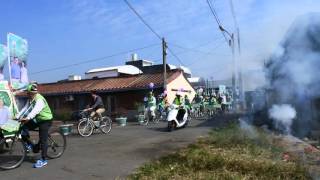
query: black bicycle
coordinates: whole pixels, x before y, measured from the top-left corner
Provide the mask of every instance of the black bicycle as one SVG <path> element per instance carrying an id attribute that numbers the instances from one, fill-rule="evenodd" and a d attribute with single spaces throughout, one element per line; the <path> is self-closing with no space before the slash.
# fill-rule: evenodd
<path id="1" fill-rule="evenodd" d="M 7 170 L 13 169 L 19 167 L 23 162 L 28 152 L 26 148 L 25 143 L 21 138 L 22 126 L 20 122 L 19 129 L 16 133 L 9 135 L 3 129 L 0 134 L 0 169 Z M 47 157 L 51 159 L 58 158 L 62 156 L 65 150 L 67 145 L 66 138 L 59 130 L 54 129 L 50 129 L 48 136 L 48 146 Z M 33 149 L 34 153 L 37 153 L 38 150 Z M 33 147 L 37 147 L 37 145 L 33 145 Z"/>

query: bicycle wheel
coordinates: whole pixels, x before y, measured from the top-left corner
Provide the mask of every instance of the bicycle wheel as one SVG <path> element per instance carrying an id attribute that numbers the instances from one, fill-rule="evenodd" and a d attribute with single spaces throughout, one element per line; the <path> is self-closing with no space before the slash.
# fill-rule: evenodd
<path id="1" fill-rule="evenodd" d="M 141 124 L 145 126 L 147 126 L 149 122 L 149 118 L 145 118 L 143 122 Z"/>
<path id="2" fill-rule="evenodd" d="M 106 134 L 110 132 L 112 128 L 112 120 L 108 117 L 103 117 L 101 121 L 100 122 L 100 126 L 99 128 L 101 132 Z"/>
<path id="3" fill-rule="evenodd" d="M 77 128 L 78 130 L 78 132 L 81 136 L 86 137 L 90 136 L 93 133 L 94 127 L 93 123 L 89 122 L 91 121 L 87 119 L 84 119 L 80 121 Z"/>
<path id="4" fill-rule="evenodd" d="M 58 158 L 62 156 L 65 150 L 67 145 L 66 141 L 66 137 L 59 131 L 53 131 L 49 133 L 48 140 L 48 144 L 47 157 L 53 159 Z"/>
<path id="5" fill-rule="evenodd" d="M 13 169 L 19 167 L 22 163 L 26 155 L 26 151 L 23 143 L 21 140 L 14 137 L 12 138 L 4 138 L 0 140 L 0 169 L 7 170 Z"/>
<path id="6" fill-rule="evenodd" d="M 154 124 L 160 123 L 159 122 L 162 117 L 161 118 L 161 113 L 159 112 L 157 112 L 155 117 L 152 118 Z"/>

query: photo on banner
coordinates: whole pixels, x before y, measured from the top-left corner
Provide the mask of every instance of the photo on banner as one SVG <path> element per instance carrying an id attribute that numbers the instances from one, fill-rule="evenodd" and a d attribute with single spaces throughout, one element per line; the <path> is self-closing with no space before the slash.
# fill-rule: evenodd
<path id="1" fill-rule="evenodd" d="M 27 66 L 28 48 L 28 41 L 14 34 L 10 33 L 8 35 L 8 49 L 10 56 L 10 76 L 13 89 L 14 88 L 20 88 L 24 86 L 29 83 Z"/>
<path id="2" fill-rule="evenodd" d="M 8 56 L 7 47 L 5 45 L 1 44 L 0 45 L 0 81 L 4 80 L 4 76 L 3 71 L 6 60 L 7 62 Z"/>

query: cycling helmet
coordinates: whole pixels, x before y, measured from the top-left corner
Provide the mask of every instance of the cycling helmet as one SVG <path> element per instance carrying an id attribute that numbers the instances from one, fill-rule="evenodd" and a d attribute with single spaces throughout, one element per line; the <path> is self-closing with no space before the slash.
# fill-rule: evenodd
<path id="1" fill-rule="evenodd" d="M 26 88 L 27 92 L 37 92 L 38 91 L 37 87 L 37 83 L 31 83 L 27 86 L 27 90 Z"/>

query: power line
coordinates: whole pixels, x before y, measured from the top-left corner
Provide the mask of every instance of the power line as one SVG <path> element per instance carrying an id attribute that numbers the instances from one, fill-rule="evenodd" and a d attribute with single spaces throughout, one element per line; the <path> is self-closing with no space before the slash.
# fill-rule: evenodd
<path id="1" fill-rule="evenodd" d="M 153 32 L 155 35 L 156 36 L 162 41 L 162 37 L 146 22 L 143 18 L 135 9 L 127 0 L 124 0 L 124 1 L 127 5 L 134 13 L 143 23 L 143 24 L 147 26 L 151 32 Z M 176 59 L 178 60 L 180 64 L 184 65 L 180 58 L 175 54 L 171 48 L 167 47 L 167 48 L 172 55 Z"/>
<path id="2" fill-rule="evenodd" d="M 181 65 L 186 66 L 184 64 L 179 57 L 175 54 L 171 48 L 167 47 L 167 48 L 172 55 L 179 61 Z"/>
<path id="3" fill-rule="evenodd" d="M 200 53 L 210 55 L 208 54 L 213 55 L 217 55 L 219 54 L 215 53 L 203 51 L 196 49 L 196 47 L 190 48 L 181 46 L 181 45 L 174 44 L 172 43 L 168 43 L 171 44 L 173 46 L 175 46 L 182 49 L 189 51 L 197 52 Z"/>
<path id="4" fill-rule="evenodd" d="M 83 61 L 77 63 L 61 66 L 53 68 L 51 68 L 35 72 L 31 73 L 30 75 L 38 74 L 41 73 L 45 72 L 58 70 L 80 65 L 103 60 L 114 57 L 125 54 L 133 52 L 140 50 L 146 49 L 152 47 L 159 45 L 159 43 L 155 44 L 153 44 L 139 48 L 131 49 L 132 50 L 123 51 L 113 54 L 102 57 L 97 58 Z"/>
<path id="5" fill-rule="evenodd" d="M 227 38 L 223 31 L 221 31 L 222 25 L 216 12 L 209 0 L 206 0 L 212 14 L 213 14 L 214 18 L 217 23 L 222 34 L 227 43 L 229 43 Z"/>
<path id="6" fill-rule="evenodd" d="M 198 48 L 199 48 L 207 45 L 213 42 L 217 42 L 219 40 L 223 39 L 223 37 L 221 38 L 216 39 L 212 41 L 211 41 L 195 46 L 191 48 L 186 48 L 179 45 L 175 46 L 181 48 L 182 50 L 183 48 L 183 50 L 176 53 L 176 55 L 178 55 L 193 51 L 195 51 L 199 52 L 199 51 L 195 49 Z M 222 42 L 218 44 L 213 47 L 212 49 L 215 50 L 219 47 L 221 47 Z M 217 54 L 206 52 L 200 52 L 202 53 L 206 55 L 212 54 L 216 55 Z M 162 61 L 162 59 L 157 59 L 156 61 L 155 59 L 155 63 Z M 169 42 L 168 43 L 170 44 L 174 46 L 176 45 Z M 224 54 L 219 54 L 222 55 L 226 55 Z M 189 67 L 191 64 L 188 64 Z M 195 63 L 191 63 L 193 64 Z"/>
<path id="7" fill-rule="evenodd" d="M 133 7 L 127 0 L 124 0 L 125 2 L 128 6 L 137 16 L 149 29 L 150 30 L 161 40 L 162 40 L 162 37 L 148 24 L 143 18 Z"/>

